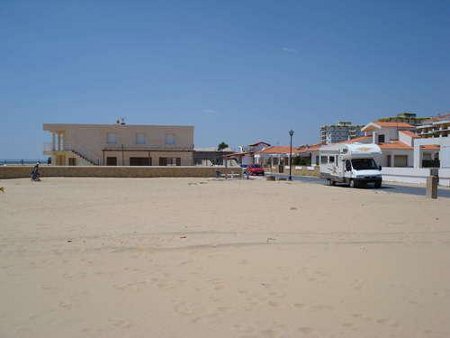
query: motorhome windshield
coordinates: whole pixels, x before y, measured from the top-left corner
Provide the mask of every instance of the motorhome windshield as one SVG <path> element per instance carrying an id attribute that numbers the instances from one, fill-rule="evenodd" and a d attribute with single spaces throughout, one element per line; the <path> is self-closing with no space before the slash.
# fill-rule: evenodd
<path id="1" fill-rule="evenodd" d="M 379 168 L 376 163 L 373 159 L 352 159 L 352 165 L 355 170 L 372 170 L 377 169 Z"/>

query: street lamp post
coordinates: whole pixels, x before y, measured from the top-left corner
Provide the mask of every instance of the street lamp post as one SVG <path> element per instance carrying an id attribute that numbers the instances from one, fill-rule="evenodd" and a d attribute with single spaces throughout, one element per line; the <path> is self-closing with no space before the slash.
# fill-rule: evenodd
<path id="1" fill-rule="evenodd" d="M 294 131 L 292 129 L 289 131 L 290 139 L 290 148 L 289 165 L 289 176 L 288 180 L 291 181 L 292 181 L 292 138 L 294 134 Z"/>

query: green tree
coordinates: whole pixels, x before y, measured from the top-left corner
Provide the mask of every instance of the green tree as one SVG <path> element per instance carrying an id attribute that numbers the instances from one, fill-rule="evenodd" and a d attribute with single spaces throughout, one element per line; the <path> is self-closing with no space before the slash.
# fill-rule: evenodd
<path id="1" fill-rule="evenodd" d="M 217 148 L 219 152 L 220 151 L 221 151 L 229 147 L 229 145 L 227 143 L 223 142 L 221 142 L 218 146 Z"/>

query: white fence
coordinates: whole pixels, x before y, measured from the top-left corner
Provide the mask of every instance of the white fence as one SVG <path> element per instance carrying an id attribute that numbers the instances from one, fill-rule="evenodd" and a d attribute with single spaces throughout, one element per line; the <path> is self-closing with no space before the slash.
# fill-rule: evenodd
<path id="1" fill-rule="evenodd" d="M 383 167 L 382 169 L 383 181 L 390 182 L 397 182 L 419 184 L 426 184 L 426 179 L 430 174 L 430 168 L 399 168 Z M 439 185 L 447 187 L 450 187 L 450 169 L 439 169 Z"/>

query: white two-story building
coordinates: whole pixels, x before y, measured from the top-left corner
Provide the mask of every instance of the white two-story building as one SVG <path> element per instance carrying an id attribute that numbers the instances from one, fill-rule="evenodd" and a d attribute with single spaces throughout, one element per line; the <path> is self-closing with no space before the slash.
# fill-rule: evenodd
<path id="1" fill-rule="evenodd" d="M 365 132 L 366 138 L 359 141 L 362 143 L 373 143 L 378 144 L 381 149 L 383 154 L 379 160 L 382 167 L 414 167 L 414 146 L 415 140 L 421 137 L 415 133 L 416 127 L 403 122 L 392 122 L 374 121 L 363 127 L 361 131 Z M 422 162 L 420 166 L 432 166 L 439 158 L 439 153 L 440 147 L 437 145 L 425 145 L 420 148 Z"/>

